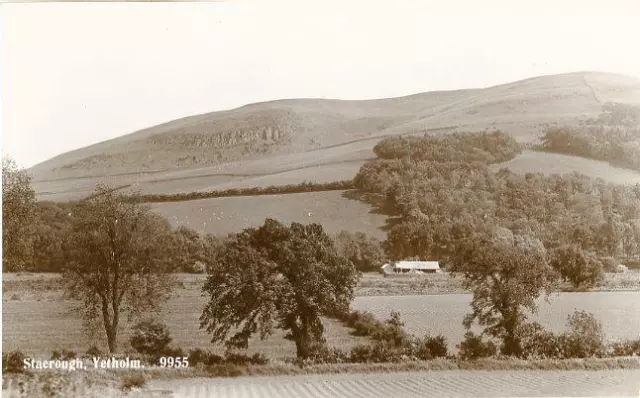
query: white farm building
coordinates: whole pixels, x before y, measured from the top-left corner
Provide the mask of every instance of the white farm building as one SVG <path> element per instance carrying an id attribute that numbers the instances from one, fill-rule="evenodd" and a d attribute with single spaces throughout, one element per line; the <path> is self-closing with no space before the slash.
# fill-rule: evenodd
<path id="1" fill-rule="evenodd" d="M 434 273 L 441 272 L 439 262 L 435 261 L 399 261 L 385 264 L 381 267 L 384 274 L 389 275 L 416 274 Z"/>

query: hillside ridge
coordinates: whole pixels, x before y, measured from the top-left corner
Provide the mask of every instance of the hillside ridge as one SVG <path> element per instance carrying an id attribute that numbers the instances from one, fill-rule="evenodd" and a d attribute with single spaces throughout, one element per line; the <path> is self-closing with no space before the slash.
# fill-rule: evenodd
<path id="1" fill-rule="evenodd" d="M 175 179 L 185 176 L 271 174 L 314 166 L 363 161 L 373 155 L 372 149 L 378 140 L 389 136 L 413 134 L 444 134 L 457 131 L 502 130 L 509 132 L 520 142 L 535 142 L 541 131 L 550 126 L 581 123 L 600 114 L 604 102 L 640 103 L 640 79 L 623 75 L 599 72 L 577 72 L 554 75 L 539 76 L 490 87 L 418 93 L 400 97 L 359 100 L 345 100 L 314 98 L 280 99 L 249 104 L 232 109 L 189 116 L 164 123 L 59 155 L 29 168 L 38 192 L 53 192 L 57 190 L 43 184 L 53 181 L 87 180 L 128 176 L 135 182 L 155 181 L 164 177 Z M 331 180 L 341 180 L 351 176 L 337 175 Z M 183 187 L 189 191 L 201 188 Z M 214 184 L 205 183 L 208 190 Z"/>

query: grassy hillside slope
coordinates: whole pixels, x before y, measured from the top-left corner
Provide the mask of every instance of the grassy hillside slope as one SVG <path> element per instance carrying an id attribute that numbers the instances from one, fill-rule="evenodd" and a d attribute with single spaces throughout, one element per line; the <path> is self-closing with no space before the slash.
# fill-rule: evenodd
<path id="1" fill-rule="evenodd" d="M 475 131 L 485 129 L 504 129 L 523 142 L 535 140 L 542 129 L 547 126 L 575 123 L 597 116 L 603 103 L 608 101 L 634 103 L 640 102 L 640 81 L 631 77 L 593 72 L 582 72 L 559 75 L 544 76 L 482 89 L 422 93 L 398 98 L 357 101 L 317 99 L 287 99 L 247 105 L 236 109 L 187 117 L 60 155 L 31 168 L 36 190 L 43 199 L 65 200 L 69 196 L 80 197 L 92 189 L 96 181 L 106 178 L 115 186 L 139 182 L 141 190 L 150 192 L 209 190 L 219 183 L 233 183 L 247 178 L 305 169 L 308 174 L 314 167 L 323 167 L 325 181 L 350 178 L 341 166 L 327 174 L 327 165 L 350 163 L 356 165 L 371 157 L 371 149 L 384 136 L 429 132 L 435 134 L 456 131 Z M 278 183 L 277 178 L 268 184 Z"/>

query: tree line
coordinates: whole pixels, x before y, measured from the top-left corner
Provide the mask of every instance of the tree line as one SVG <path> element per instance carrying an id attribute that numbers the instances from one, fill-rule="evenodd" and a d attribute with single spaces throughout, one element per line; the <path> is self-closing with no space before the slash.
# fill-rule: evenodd
<path id="1" fill-rule="evenodd" d="M 253 196 L 300 193 L 353 189 L 353 180 L 345 180 L 324 183 L 308 182 L 304 182 L 297 184 L 293 184 L 277 186 L 238 188 L 232 188 L 224 190 L 210 191 L 196 191 L 188 193 L 162 194 L 141 194 L 130 200 L 138 200 L 147 203 L 155 203 L 185 201 L 216 198 L 242 196 Z"/>
<path id="2" fill-rule="evenodd" d="M 640 106 L 636 106 L 617 103 L 605 103 L 598 118 L 590 120 L 585 124 L 577 126 L 563 126 L 549 129 L 544 132 L 541 144 L 535 147 L 534 149 L 583 157 L 608 162 L 614 166 L 636 170 L 640 170 Z"/>
<path id="3" fill-rule="evenodd" d="M 517 174 L 505 168 L 495 172 L 490 169 L 491 163 L 483 163 L 478 158 L 492 159 L 496 162 L 515 156 L 515 141 L 507 135 L 498 132 L 437 137 L 424 137 L 420 146 L 404 140 L 404 150 L 397 139 L 381 141 L 378 145 L 378 153 L 395 153 L 394 158 L 384 157 L 373 160 L 363 166 L 355 179 L 356 187 L 367 192 L 375 203 L 397 217 L 398 223 L 389 231 L 385 245 L 387 253 L 393 260 L 412 257 L 446 259 L 458 251 L 457 244 L 468 240 L 475 233 L 490 226 L 498 234 L 509 233 L 533 238 L 541 243 L 563 275 L 569 279 L 573 274 L 572 270 L 583 268 L 610 269 L 617 260 L 637 261 L 640 256 L 640 185 L 622 186 L 611 184 L 576 173 L 548 176 L 533 173 Z M 433 160 L 416 152 L 421 146 L 441 154 L 440 148 L 450 147 L 451 159 Z M 598 272 L 593 272 L 593 278 L 575 279 L 577 286 L 597 282 Z M 465 158 L 476 159 L 472 162 L 464 161 Z"/>

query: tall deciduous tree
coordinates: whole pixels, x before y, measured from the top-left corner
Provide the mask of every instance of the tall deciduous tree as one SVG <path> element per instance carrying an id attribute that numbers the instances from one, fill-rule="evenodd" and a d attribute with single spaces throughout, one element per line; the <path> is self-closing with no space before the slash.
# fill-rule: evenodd
<path id="1" fill-rule="evenodd" d="M 127 314 L 130 318 L 157 309 L 159 304 L 168 297 L 173 280 L 169 273 L 174 266 L 168 257 L 166 248 L 170 239 L 170 228 L 166 220 L 150 212 L 148 207 L 113 191 L 105 186 L 99 186 L 92 198 L 78 205 L 73 214 L 71 228 L 65 244 L 65 253 L 67 264 L 65 271 L 66 290 L 70 297 L 81 300 L 83 314 L 87 323 L 100 319 L 105 331 L 110 352 L 117 351 L 117 338 L 122 314 Z"/>
<path id="2" fill-rule="evenodd" d="M 451 266 L 454 271 L 462 272 L 464 276 L 463 286 L 474 293 L 471 304 L 472 312 L 465 317 L 463 324 L 468 330 L 475 320 L 484 328 L 484 333 L 503 340 L 503 354 L 518 356 L 522 354 L 521 342 L 518 336 L 518 331 L 525 321 L 526 311 L 535 311 L 537 307 L 535 301 L 543 292 L 549 293 L 556 276 L 547 260 L 545 250 L 539 241 L 531 237 L 514 235 L 503 229 L 499 235 L 496 230 L 492 235 L 486 232 L 458 245 L 457 252 L 451 259 Z"/>
<path id="3" fill-rule="evenodd" d="M 602 271 L 603 273 L 602 264 L 593 252 L 584 251 L 577 245 L 564 245 L 552 250 L 550 257 L 550 262 L 552 266 L 560 275 L 565 281 L 569 281 L 576 288 L 591 287 L 603 279 Z"/>
<path id="4" fill-rule="evenodd" d="M 341 231 L 335 238 L 336 245 L 339 254 L 348 259 L 355 265 L 357 270 L 363 272 L 378 271 L 385 261 L 385 254 L 380 241 L 361 232 L 351 233 L 347 231 Z"/>
<path id="5" fill-rule="evenodd" d="M 318 224 L 305 225 L 293 223 L 289 228 L 274 220 L 267 219 L 261 228 L 245 229 L 242 233 L 229 235 L 219 250 L 215 250 L 215 259 L 209 262 L 209 276 L 202 290 L 211 297 L 201 316 L 201 327 L 206 329 L 212 336 L 212 342 L 224 342 L 228 348 L 246 348 L 250 337 L 257 333 L 265 339 L 276 328 L 288 331 L 288 338 L 296 343 L 297 358 L 308 358 L 316 347 L 324 342 L 321 316 L 332 316 L 347 310 L 353 297 L 358 274 L 353 264 L 347 259 L 339 255 L 332 240 Z"/>
<path id="6" fill-rule="evenodd" d="M 2 161 L 2 229 L 3 251 L 3 270 L 8 271 L 15 271 L 25 268 L 30 261 L 33 243 L 32 239 L 33 225 L 35 218 L 35 193 L 31 185 L 31 179 L 25 170 L 19 168 L 12 159 L 4 157 Z"/>

